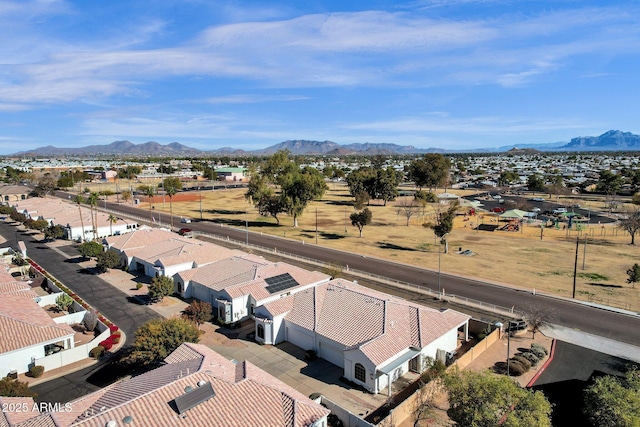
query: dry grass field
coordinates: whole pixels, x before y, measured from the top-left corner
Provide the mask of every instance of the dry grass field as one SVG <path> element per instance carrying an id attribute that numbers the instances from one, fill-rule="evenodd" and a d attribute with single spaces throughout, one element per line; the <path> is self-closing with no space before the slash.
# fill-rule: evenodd
<path id="1" fill-rule="evenodd" d="M 635 289 L 626 283 L 627 271 L 639 258 L 640 248 L 630 245 L 630 236 L 614 226 L 603 227 L 596 224 L 581 231 L 545 228 L 542 240 L 540 222 L 527 224 L 518 232 L 475 230 L 478 221 L 484 224 L 499 224 L 496 216 L 486 214 L 465 219 L 462 215 L 457 218 L 454 229 L 448 237 L 450 253 L 441 255 L 441 270 L 446 273 L 479 279 L 538 292 L 545 292 L 567 297 L 572 295 L 574 266 L 576 249 L 576 238 L 580 236 L 576 294 L 577 298 L 640 312 L 640 285 Z M 364 228 L 362 238 L 358 238 L 358 229 L 350 224 L 349 215 L 354 212 L 346 185 L 332 184 L 321 201 L 312 202 L 299 220 L 299 228 L 293 228 L 293 218 L 282 214 L 279 227 L 273 218 L 262 217 L 244 198 L 244 190 L 219 190 L 202 192 L 203 219 L 244 228 L 247 219 L 250 231 L 266 233 L 315 244 L 316 240 L 316 214 L 317 210 L 318 244 L 374 257 L 378 257 L 437 270 L 439 246 L 432 231 L 421 224 L 433 214 L 433 207 L 427 206 L 424 213 L 411 217 L 408 227 L 406 218 L 396 207 L 397 201 L 384 206 L 374 203 L 369 207 L 373 213 L 373 223 Z M 173 201 L 173 214 L 198 219 L 200 215 L 200 199 L 194 191 L 191 201 Z M 167 197 L 164 202 L 155 200 L 155 210 L 169 211 L 169 202 Z M 458 249 L 473 251 L 473 256 L 457 254 Z M 140 203 L 140 209 L 148 209 L 148 203 Z M 585 235 L 587 239 L 586 252 L 584 244 Z"/>

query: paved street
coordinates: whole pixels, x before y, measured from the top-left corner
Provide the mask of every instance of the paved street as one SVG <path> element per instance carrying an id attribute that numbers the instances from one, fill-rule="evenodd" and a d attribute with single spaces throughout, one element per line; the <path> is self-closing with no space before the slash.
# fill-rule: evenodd
<path id="1" fill-rule="evenodd" d="M 85 301 L 121 328 L 127 336 L 127 343 L 131 342 L 138 326 L 148 320 L 159 317 L 157 313 L 147 307 L 133 304 L 129 302 L 125 293 L 111 286 L 99 277 L 94 275 L 78 273 L 83 269 L 57 250 L 52 250 L 46 245 L 34 239 L 32 235 L 18 231 L 16 227 L 0 220 L 0 233 L 12 247 L 16 247 L 16 239 L 24 241 L 27 247 L 27 254 L 60 281 L 75 292 Z M 34 391 L 38 394 L 39 400 L 49 402 L 65 402 L 94 391 L 103 386 L 117 376 L 117 372 L 111 371 L 109 363 L 103 361 L 97 364 L 70 374 L 33 387 Z M 78 256 L 77 251 L 66 245 L 65 251 L 76 251 L 74 255 Z"/>

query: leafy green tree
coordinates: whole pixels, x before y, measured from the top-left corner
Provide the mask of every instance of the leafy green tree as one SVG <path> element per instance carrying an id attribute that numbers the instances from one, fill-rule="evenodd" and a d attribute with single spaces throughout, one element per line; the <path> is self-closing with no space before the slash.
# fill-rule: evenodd
<path id="1" fill-rule="evenodd" d="M 585 391 L 585 412 L 594 426 L 603 427 L 635 427 L 640 426 L 640 371 L 637 367 L 628 371 L 625 378 L 621 379 L 614 376 L 605 376 L 597 378 Z"/>
<path id="2" fill-rule="evenodd" d="M 213 311 L 211 304 L 203 301 L 193 300 L 190 305 L 186 307 L 183 314 L 185 318 L 195 323 L 198 327 L 202 324 L 211 320 Z"/>
<path id="3" fill-rule="evenodd" d="M 65 228 L 60 225 L 56 224 L 57 225 L 51 225 L 44 229 L 44 233 L 45 239 L 50 240 L 54 240 L 62 238 L 64 235 L 64 229 Z"/>
<path id="4" fill-rule="evenodd" d="M 154 301 L 162 301 L 165 296 L 173 295 L 174 291 L 174 284 L 173 279 L 167 276 L 161 275 L 153 278 L 151 282 L 148 286 L 148 293 L 150 298 Z"/>
<path id="5" fill-rule="evenodd" d="M 428 187 L 432 192 L 434 188 L 445 185 L 449 177 L 450 166 L 450 160 L 442 155 L 435 153 L 427 153 L 423 158 L 412 161 L 409 167 L 408 176 L 409 180 L 413 181 L 420 190 L 424 187 Z"/>
<path id="6" fill-rule="evenodd" d="M 361 239 L 364 226 L 371 224 L 372 220 L 372 212 L 368 208 L 364 208 L 362 211 L 353 213 L 350 216 L 351 221 L 353 226 L 357 227 L 359 231 L 359 236 Z"/>
<path id="7" fill-rule="evenodd" d="M 82 243 L 80 246 L 79 244 L 78 250 L 83 257 L 88 258 L 94 258 L 104 252 L 104 248 L 99 242 L 95 241 L 90 241 Z"/>
<path id="8" fill-rule="evenodd" d="M 189 320 L 178 317 L 173 317 L 168 319 L 154 319 L 142 325 L 136 332 L 134 342 L 132 346 L 132 351 L 127 358 L 127 362 L 137 365 L 146 366 L 155 366 L 162 362 L 168 355 L 185 342 L 197 343 L 199 340 L 200 332 L 195 324 Z"/>
<path id="9" fill-rule="evenodd" d="M 21 181 L 24 175 L 24 173 L 18 169 L 8 166 L 4 167 L 5 171 L 4 181 L 8 183 L 16 184 Z"/>
<path id="10" fill-rule="evenodd" d="M 444 253 L 448 253 L 448 245 L 445 238 L 452 230 L 455 217 L 456 217 L 459 206 L 459 201 L 456 201 L 449 203 L 447 207 L 443 209 L 441 204 L 436 204 L 436 211 L 434 221 L 431 221 L 423 223 L 423 227 L 432 229 L 435 235 L 445 242 L 445 249 Z"/>
<path id="11" fill-rule="evenodd" d="M 640 264 L 636 263 L 626 272 L 628 276 L 627 281 L 627 283 L 631 283 L 633 288 L 635 288 L 635 283 L 640 281 Z"/>
<path id="12" fill-rule="evenodd" d="M 182 189 L 182 183 L 179 177 L 168 177 L 163 180 L 163 188 L 165 192 L 169 196 L 170 202 L 170 224 L 172 230 L 173 228 L 172 198 L 178 191 Z"/>
<path id="13" fill-rule="evenodd" d="M 310 167 L 305 167 L 302 171 L 297 164 L 288 158 L 289 152 L 285 150 L 277 152 L 263 163 L 260 172 L 252 172 L 248 190 L 245 195 L 246 199 L 251 201 L 261 214 L 273 216 L 278 222 L 277 215 L 282 212 L 286 212 L 293 216 L 294 222 L 294 227 L 298 227 L 298 218 L 304 211 L 310 201 L 321 197 L 327 188 L 321 173 Z"/>
<path id="14" fill-rule="evenodd" d="M 9 397 L 37 397 L 36 393 L 29 389 L 29 384 L 26 382 L 22 382 L 15 379 L 15 380 L 8 377 L 3 377 L 5 378 L 0 379 L 0 396 Z"/>
<path id="15" fill-rule="evenodd" d="M 499 186 L 507 186 L 511 184 L 519 181 L 519 176 L 516 172 L 512 171 L 501 171 L 497 181 Z"/>
<path id="16" fill-rule="evenodd" d="M 456 371 L 445 375 L 444 384 L 449 396 L 449 417 L 460 426 L 471 427 L 551 427 L 551 405 L 544 395 L 539 391 L 533 392 L 520 387 L 513 379 L 488 372 Z"/>
<path id="17" fill-rule="evenodd" d="M 74 300 L 67 294 L 63 293 L 57 297 L 55 303 L 57 308 L 61 311 L 67 311 L 69 307 L 73 304 Z"/>
<path id="18" fill-rule="evenodd" d="M 621 187 L 624 182 L 622 176 L 613 173 L 609 170 L 605 169 L 605 170 L 600 171 L 598 181 L 596 184 L 597 191 L 605 193 L 607 195 L 614 195 L 618 193 Z"/>
<path id="19" fill-rule="evenodd" d="M 138 187 L 138 191 L 140 191 L 148 197 L 149 203 L 149 212 L 150 216 L 149 220 L 153 222 L 152 209 L 152 199 L 155 194 L 155 189 L 153 186 L 147 185 L 142 185 Z"/>
<path id="20" fill-rule="evenodd" d="M 97 255 L 96 260 L 96 267 L 100 270 L 104 272 L 108 271 L 111 269 L 118 267 L 122 264 L 121 256 L 116 252 L 112 250 L 107 250 Z"/>
<path id="21" fill-rule="evenodd" d="M 527 181 L 527 188 L 531 191 L 535 193 L 536 191 L 541 192 L 546 190 L 544 189 L 546 189 L 544 180 L 542 176 L 538 174 L 532 174 L 528 176 Z"/>

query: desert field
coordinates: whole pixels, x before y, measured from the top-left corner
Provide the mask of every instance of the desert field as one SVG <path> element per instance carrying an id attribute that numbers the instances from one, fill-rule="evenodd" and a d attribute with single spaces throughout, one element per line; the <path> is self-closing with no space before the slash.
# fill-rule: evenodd
<path id="1" fill-rule="evenodd" d="M 448 237 L 449 253 L 441 255 L 441 272 L 473 278 L 533 291 L 550 293 L 566 297 L 572 296 L 576 241 L 579 237 L 576 298 L 640 312 L 640 283 L 637 290 L 626 282 L 626 272 L 635 262 L 639 262 L 640 248 L 630 245 L 630 235 L 614 226 L 591 225 L 579 231 L 544 227 L 542 239 L 540 221 L 525 224 L 519 232 L 475 230 L 477 223 L 503 225 L 494 214 L 487 214 L 474 216 L 457 216 L 453 230 Z M 432 230 L 421 225 L 433 215 L 433 206 L 427 206 L 423 212 L 411 217 L 408 226 L 406 216 L 395 206 L 402 198 L 385 206 L 375 201 L 368 207 L 373 213 L 373 223 L 365 227 L 361 239 L 356 227 L 352 226 L 348 216 L 354 211 L 346 184 L 332 183 L 322 200 L 312 202 L 299 220 L 299 227 L 293 228 L 293 218 L 282 214 L 279 227 L 273 218 L 260 216 L 244 197 L 245 190 L 241 189 L 180 193 L 180 197 L 174 195 L 173 214 L 199 220 L 201 202 L 203 219 L 232 226 L 244 228 L 246 219 L 250 230 L 316 244 L 316 211 L 317 215 L 317 244 L 418 266 L 438 271 L 438 251 L 443 249 L 436 239 Z M 169 212 L 170 208 L 169 197 L 155 196 L 154 209 Z M 148 203 L 143 200 L 139 207 L 148 210 Z M 474 255 L 462 255 L 457 252 L 470 250 Z M 462 196 L 463 191 L 453 191 Z M 176 220 L 175 227 L 181 226 Z"/>

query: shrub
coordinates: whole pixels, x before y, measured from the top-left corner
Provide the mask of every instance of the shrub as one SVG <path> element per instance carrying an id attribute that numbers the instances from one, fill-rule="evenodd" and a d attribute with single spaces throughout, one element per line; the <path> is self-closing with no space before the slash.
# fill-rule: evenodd
<path id="1" fill-rule="evenodd" d="M 109 327 L 109 329 L 112 335 L 115 331 L 116 333 L 119 329 L 118 326 L 111 324 Z"/>
<path id="2" fill-rule="evenodd" d="M 531 349 L 531 353 L 533 353 L 538 359 L 542 359 L 544 358 L 546 354 L 544 351 L 544 349 L 541 349 L 532 345 Z"/>
<path id="3" fill-rule="evenodd" d="M 534 348 L 539 350 L 541 351 L 546 355 L 548 354 L 548 350 L 542 345 L 536 342 L 532 342 L 531 347 L 532 351 Z"/>
<path id="4" fill-rule="evenodd" d="M 38 365 L 34 366 L 33 366 L 29 369 L 29 373 L 28 373 L 30 377 L 37 378 L 41 376 L 44 372 L 45 369 L 44 366 Z"/>
<path id="5" fill-rule="evenodd" d="M 314 400 L 315 400 L 321 397 L 322 395 L 321 393 L 315 392 L 310 395 L 309 394 L 309 399 Z"/>
<path id="6" fill-rule="evenodd" d="M 90 352 L 90 357 L 98 359 L 105 351 L 105 348 L 99 345 L 99 346 L 94 347 Z"/>
<path id="7" fill-rule="evenodd" d="M 111 337 L 108 338 L 99 343 L 99 346 L 102 346 L 106 351 L 110 350 L 113 346 L 113 342 L 111 339 Z"/>
<path id="8" fill-rule="evenodd" d="M 117 330 L 111 333 L 112 338 L 113 337 L 117 336 L 118 337 L 122 336 L 121 335 L 121 331 L 119 330 Z"/>
<path id="9" fill-rule="evenodd" d="M 137 282 L 139 283 L 136 284 L 136 289 L 139 290 L 143 287 L 142 283 Z"/>
<path id="10" fill-rule="evenodd" d="M 536 366 L 539 363 L 540 359 L 534 353 L 529 351 L 522 354 L 531 364 L 532 366 Z"/>
<path id="11" fill-rule="evenodd" d="M 521 363 L 514 359 L 510 359 L 509 364 L 509 375 L 516 376 L 520 376 L 524 374 L 524 373 L 528 371 Z"/>
<path id="12" fill-rule="evenodd" d="M 531 369 L 532 364 L 531 363 L 525 356 L 521 354 L 517 354 L 512 358 L 521 364 L 523 365 L 523 366 L 527 371 Z"/>
<path id="13" fill-rule="evenodd" d="M 120 336 L 113 335 L 110 337 L 112 342 L 114 345 L 119 343 L 120 341 Z"/>

